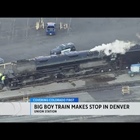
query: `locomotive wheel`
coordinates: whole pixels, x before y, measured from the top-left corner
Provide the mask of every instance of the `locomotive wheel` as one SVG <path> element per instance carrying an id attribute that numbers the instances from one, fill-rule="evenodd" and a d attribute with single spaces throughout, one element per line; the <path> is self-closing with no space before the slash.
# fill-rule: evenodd
<path id="1" fill-rule="evenodd" d="M 76 71 L 74 69 L 70 69 L 69 71 L 70 73 L 74 73 Z"/>
<path id="2" fill-rule="evenodd" d="M 130 67 L 127 66 L 124 68 L 128 69 Z"/>
<path id="3" fill-rule="evenodd" d="M 75 72 L 79 72 L 80 71 L 79 67 L 76 67 L 74 68 Z"/>
<path id="4" fill-rule="evenodd" d="M 3 88 L 3 84 L 0 84 L 0 90 L 4 89 Z"/>
<path id="5" fill-rule="evenodd" d="M 99 72 L 103 73 L 105 71 L 103 69 Z"/>
<path id="6" fill-rule="evenodd" d="M 130 77 L 134 77 L 134 74 L 132 73 L 131 72 Z"/>
<path id="7" fill-rule="evenodd" d="M 34 76 L 30 76 L 29 78 L 30 80 L 34 80 L 36 78 Z"/>
<path id="8" fill-rule="evenodd" d="M 97 72 L 93 69 L 92 68 L 92 73 L 96 73 Z"/>

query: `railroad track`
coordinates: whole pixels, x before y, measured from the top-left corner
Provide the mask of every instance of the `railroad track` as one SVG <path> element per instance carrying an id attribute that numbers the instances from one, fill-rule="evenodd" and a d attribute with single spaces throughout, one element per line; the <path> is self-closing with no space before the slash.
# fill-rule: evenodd
<path id="1" fill-rule="evenodd" d="M 29 94 L 25 96 L 28 97 L 28 98 L 35 97 L 44 97 L 48 96 L 49 97 L 57 95 L 57 96 L 60 95 L 74 94 L 77 93 L 75 94 L 82 92 L 80 91 L 85 92 L 96 91 L 109 90 L 117 88 L 121 87 L 120 88 L 121 90 L 122 86 L 135 86 L 136 84 L 140 84 L 140 81 L 135 81 L 137 82 L 131 81 L 133 82 L 125 82 L 113 84 L 99 84 L 95 86 L 86 86 L 73 89 L 60 90 L 56 91 L 46 92 L 42 92 L 33 94 Z M 9 97 L 5 97 L 0 99 L 0 102 L 14 101 L 23 100 L 24 95 L 23 97 L 23 95 L 14 95 L 16 96 Z"/>
<path id="2" fill-rule="evenodd" d="M 13 90 L 14 90 L 22 88 L 32 87 L 45 85 L 50 84 L 54 82 L 64 82 L 77 80 L 82 79 L 91 78 L 95 78 L 99 79 L 99 77 L 104 76 L 108 74 L 113 74 L 117 77 L 119 75 L 127 73 L 127 71 L 125 70 L 117 70 L 119 71 L 109 72 L 99 73 L 93 74 L 79 75 L 75 75 L 70 77 L 59 79 L 55 78 L 57 79 L 49 80 L 48 79 L 42 80 L 37 80 L 33 82 L 28 83 L 24 85 L 22 85 L 16 88 L 11 89 L 13 88 L 10 89 Z"/>

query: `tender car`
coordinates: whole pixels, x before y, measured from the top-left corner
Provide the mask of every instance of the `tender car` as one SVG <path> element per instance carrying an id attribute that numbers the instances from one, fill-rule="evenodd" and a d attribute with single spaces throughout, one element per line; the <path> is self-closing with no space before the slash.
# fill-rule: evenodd
<path id="1" fill-rule="evenodd" d="M 56 47 L 50 51 L 50 55 L 57 54 L 62 54 L 66 52 L 75 51 L 76 51 L 76 47 L 75 47 L 74 43 L 68 42 L 70 43 L 62 44 Z"/>
<path id="2" fill-rule="evenodd" d="M 3 64 L 4 63 L 4 59 L 0 58 L 0 64 Z"/>

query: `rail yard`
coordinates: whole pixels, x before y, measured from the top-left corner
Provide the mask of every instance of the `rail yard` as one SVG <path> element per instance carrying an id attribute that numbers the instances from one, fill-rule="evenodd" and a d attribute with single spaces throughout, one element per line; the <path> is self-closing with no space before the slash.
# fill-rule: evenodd
<path id="1" fill-rule="evenodd" d="M 5 64 L 1 64 L 0 71 L 6 75 L 7 81 L 6 86 L 1 86 L 0 95 L 0 101 L 4 102 L 13 101 L 28 102 L 29 97 L 68 97 L 73 96 L 79 97 L 80 101 L 91 102 L 105 101 L 110 102 L 131 102 L 136 102 L 140 100 L 140 94 L 139 90 L 140 86 L 140 75 L 133 77 L 129 77 L 128 71 L 130 68 L 131 64 L 136 64 L 140 62 L 140 60 L 139 29 L 140 18 L 134 18 L 93 18 L 43 18 L 45 23 L 49 21 L 56 22 L 58 26 L 62 23 L 69 26 L 65 29 L 60 29 L 59 26 L 55 36 L 46 36 L 44 29 L 36 30 L 35 25 L 39 18 L 30 18 L 26 19 L 18 18 L 0 18 L 0 30 L 2 31 L 0 37 L 0 57 L 5 60 Z M 90 121 L 95 122 L 101 121 L 101 122 L 109 120 L 107 116 L 100 117 L 92 116 L 83 117 L 79 116 L 75 117 L 75 116 L 69 118 L 68 116 L 62 117 L 58 116 L 51 119 L 50 117 L 36 117 L 19 116 L 17 121 L 29 121 L 50 122 L 52 121 L 57 122 L 78 121 Z M 76 45 L 76 51 L 58 55 L 50 55 L 50 50 L 51 50 L 60 44 L 72 42 Z M 131 94 L 125 96 L 122 93 L 122 87 L 129 86 Z M 125 121 L 124 116 L 112 116 L 112 121 Z M 139 116 L 133 116 L 133 120 L 129 115 L 127 120 L 126 116 L 126 121 L 140 121 Z M 6 122 L 10 121 L 10 117 L 4 118 L 1 115 L 0 121 Z M 11 122 L 16 120 L 16 115 L 14 120 L 12 117 Z M 124 46 L 121 51 L 120 45 Z M 119 49 L 110 49 L 114 47 Z M 6 67 L 10 64 L 10 66 Z"/>

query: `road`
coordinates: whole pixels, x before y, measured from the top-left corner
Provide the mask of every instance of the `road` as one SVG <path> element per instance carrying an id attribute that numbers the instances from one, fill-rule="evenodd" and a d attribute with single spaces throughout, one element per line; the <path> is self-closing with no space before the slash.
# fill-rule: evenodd
<path id="1" fill-rule="evenodd" d="M 140 122 L 140 116 L 10 116 L 4 117 L 6 116 L 1 116 L 0 118 L 0 122 Z M 126 102 L 124 101 L 131 102 L 135 102 L 140 101 L 140 91 L 139 93 L 140 87 L 136 86 L 138 87 L 133 87 L 131 88 L 132 94 L 123 96 L 121 93 L 121 89 L 119 88 L 117 88 L 113 90 L 107 90 L 95 92 L 88 92 L 90 93 L 84 92 L 78 93 L 71 95 L 63 95 L 63 97 L 78 97 L 80 102 L 122 102 L 120 101 Z M 61 95 L 57 96 L 54 97 L 61 97 Z"/>

